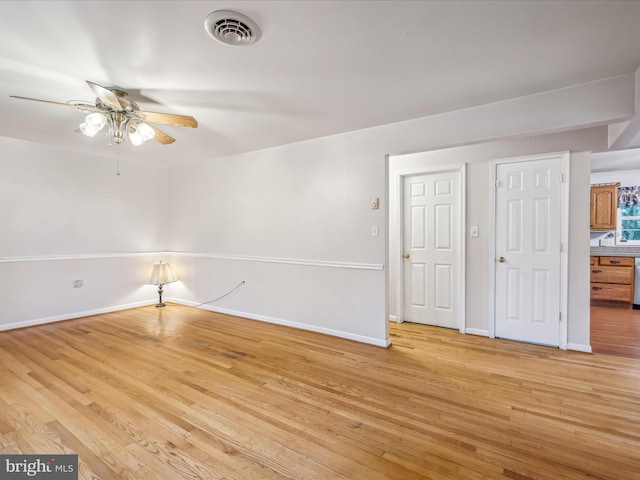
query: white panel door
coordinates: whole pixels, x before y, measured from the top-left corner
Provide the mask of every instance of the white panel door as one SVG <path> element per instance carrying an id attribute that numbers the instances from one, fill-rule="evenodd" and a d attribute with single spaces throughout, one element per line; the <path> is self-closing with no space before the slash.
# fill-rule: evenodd
<path id="1" fill-rule="evenodd" d="M 454 171 L 404 177 L 404 294 L 404 320 L 419 323 L 451 328 L 459 328 L 460 282 L 459 268 L 461 260 L 460 238 L 461 196 L 461 175 L 459 171 Z"/>
<path id="2" fill-rule="evenodd" d="M 561 215 L 562 186 L 561 181 L 562 165 L 558 158 L 498 164 L 496 168 L 496 213 L 495 332 L 497 337 L 547 345 L 558 346 L 560 341 L 560 317 Z"/>

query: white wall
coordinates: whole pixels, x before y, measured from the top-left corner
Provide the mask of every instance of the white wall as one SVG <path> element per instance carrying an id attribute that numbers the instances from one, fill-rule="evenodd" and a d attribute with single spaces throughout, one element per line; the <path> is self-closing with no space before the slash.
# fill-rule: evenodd
<path id="1" fill-rule="evenodd" d="M 170 258 L 182 280 L 167 287 L 167 296 L 192 304 L 215 298 L 245 279 L 248 285 L 211 307 L 269 321 L 317 330 L 380 345 L 388 344 L 387 275 L 388 202 L 387 155 L 436 149 L 508 137 L 519 137 L 621 121 L 634 115 L 635 83 L 631 74 L 573 87 L 340 135 L 164 170 L 127 164 L 120 177 L 114 177 L 114 164 L 101 158 L 83 158 L 69 152 L 0 139 L 3 188 L 0 200 L 18 210 L 1 213 L 0 221 L 9 234 L 0 244 L 0 267 L 21 280 L 16 286 L 3 279 L 0 292 L 5 312 L 1 323 L 6 325 L 85 312 L 153 300 L 153 287 L 141 287 L 143 265 L 159 258 L 136 253 L 169 249 L 176 252 Z M 65 286 L 78 275 L 109 278 L 103 289 L 73 291 Z M 487 177 L 488 172 L 480 165 L 467 173 L 470 183 Z M 37 256 L 66 255 L 70 260 L 38 262 Z M 370 210 L 370 197 L 382 198 L 380 210 Z M 46 273 L 33 279 L 34 265 L 41 265 Z M 370 237 L 370 225 L 379 225 L 379 237 Z M 475 207 L 478 219 L 489 214 Z M 526 151 L 540 152 L 535 143 Z M 81 263 L 83 253 L 91 262 Z M 557 151 L 571 147 L 558 145 Z"/>
<path id="2" fill-rule="evenodd" d="M 362 151 L 344 142 L 345 137 L 333 137 L 171 169 L 169 178 L 171 227 L 170 250 L 200 255 L 193 256 L 177 255 L 171 262 L 183 271 L 184 290 L 174 294 L 189 302 L 200 303 L 216 297 L 244 279 L 248 284 L 232 297 L 210 307 L 253 318 L 320 331 L 379 345 L 387 345 L 384 257 L 385 253 L 386 209 L 370 210 L 370 197 L 385 197 L 386 174 L 384 153 Z M 378 237 L 370 237 L 370 225 L 378 225 L 381 233 Z"/>
<path id="3" fill-rule="evenodd" d="M 332 266 L 301 264 L 279 259 L 260 259 L 217 258 L 205 255 L 172 255 L 170 259 L 173 269 L 181 280 L 180 284 L 167 285 L 167 297 L 192 306 L 213 300 L 234 289 L 244 280 L 247 287 L 241 287 L 219 301 L 208 303 L 203 308 L 248 318 L 315 331 L 386 347 L 386 322 L 380 321 L 385 311 L 385 297 L 375 292 L 384 291 L 385 273 L 382 269 L 373 270 L 336 264 Z"/>
<path id="4" fill-rule="evenodd" d="M 570 169 L 571 181 L 570 185 L 569 248 L 568 329 L 568 348 L 573 349 L 590 351 L 590 267 L 588 262 L 590 253 L 589 246 L 590 212 L 590 185 L 589 178 L 591 170 L 590 153 L 572 153 Z"/>
<path id="5" fill-rule="evenodd" d="M 621 171 L 599 172 L 591 173 L 590 178 L 591 184 L 608 183 L 615 183 L 619 182 L 621 186 L 635 186 L 640 185 L 640 170 L 625 170 Z"/>
<path id="6" fill-rule="evenodd" d="M 396 315 L 396 272 L 400 260 L 396 243 L 398 219 L 396 214 L 398 197 L 395 179 L 399 170 L 425 168 L 455 164 L 467 163 L 466 216 L 466 305 L 465 309 L 466 331 L 483 334 L 489 334 L 489 256 L 490 170 L 490 160 L 510 157 L 567 150 L 574 152 L 587 151 L 603 148 L 607 138 L 607 128 L 599 127 L 569 132 L 515 139 L 392 157 L 389 162 L 390 178 L 389 195 L 390 199 L 389 252 L 389 309 L 391 317 Z M 582 280 L 587 277 L 588 257 L 589 180 L 590 164 L 588 154 L 571 153 L 571 172 L 570 259 L 569 299 L 571 316 L 568 341 L 574 348 L 587 349 L 589 344 L 589 285 Z M 480 234 L 478 238 L 471 238 L 468 232 L 471 226 L 478 226 Z"/>
<path id="7" fill-rule="evenodd" d="M 3 306 L 0 322 L 0 329 L 69 318 L 88 313 L 147 303 L 155 298 L 153 287 L 143 285 L 155 256 L 147 253 L 166 250 L 166 170 L 125 162 L 121 163 L 121 176 L 116 176 L 115 159 L 82 156 L 72 152 L 0 137 L 0 203 L 3 207 L 0 211 L 0 302 Z M 73 289 L 73 280 L 84 279 L 83 288 Z"/>
<path id="8" fill-rule="evenodd" d="M 374 267 L 387 264 L 388 215 L 386 161 L 388 154 L 428 150 L 504 137 L 522 137 L 515 149 L 509 145 L 484 152 L 486 157 L 571 149 L 562 135 L 544 145 L 526 136 L 536 133 L 570 129 L 574 125 L 605 123 L 633 115 L 634 77 L 623 76 L 607 81 L 428 117 L 170 169 L 169 179 L 171 227 L 169 249 L 220 261 L 201 271 L 190 268 L 190 288 L 182 293 L 187 301 L 198 303 L 223 291 L 222 283 L 232 286 L 245 279 L 248 286 L 235 294 L 230 312 L 331 333 L 380 345 L 388 343 L 387 277 Z M 485 195 L 488 167 L 479 163 L 466 172 L 471 188 L 467 201 Z M 576 133 L 582 151 L 588 147 L 606 148 L 607 132 L 603 130 Z M 471 202 L 472 224 L 486 224 L 488 208 Z M 486 303 L 486 285 L 467 291 L 472 306 Z M 475 313 L 469 324 L 486 329 L 486 314 Z M 471 264 L 467 279 L 486 271 L 486 263 Z M 358 281 L 352 280 L 353 270 L 340 267 L 340 263 L 361 265 Z M 280 266 L 265 275 L 263 259 L 270 259 Z M 371 196 L 383 199 L 380 210 L 372 211 L 369 206 Z M 333 262 L 333 267 L 294 264 L 298 261 L 314 263 Z M 370 225 L 379 225 L 379 237 L 370 237 Z M 482 249 L 482 237 L 469 250 Z M 568 342 L 589 342 L 580 335 Z M 207 281 L 221 288 L 206 289 Z M 212 304 L 210 308 L 225 309 Z"/>

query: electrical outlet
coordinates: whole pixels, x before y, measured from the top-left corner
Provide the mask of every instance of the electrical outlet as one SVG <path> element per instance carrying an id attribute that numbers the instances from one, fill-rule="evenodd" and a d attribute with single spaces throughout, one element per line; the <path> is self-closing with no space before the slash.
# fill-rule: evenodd
<path id="1" fill-rule="evenodd" d="M 79 279 L 81 280 L 74 280 L 73 283 L 73 288 L 79 288 L 83 287 L 83 280 Z"/>

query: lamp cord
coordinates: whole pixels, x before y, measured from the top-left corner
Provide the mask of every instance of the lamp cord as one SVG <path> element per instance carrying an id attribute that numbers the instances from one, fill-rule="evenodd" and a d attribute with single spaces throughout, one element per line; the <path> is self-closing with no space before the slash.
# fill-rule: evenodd
<path id="1" fill-rule="evenodd" d="M 242 286 L 246 285 L 246 281 L 244 279 L 243 281 L 226 293 L 215 299 L 195 305 L 196 308 L 200 307 L 204 305 L 218 301 L 225 297 L 229 295 Z"/>

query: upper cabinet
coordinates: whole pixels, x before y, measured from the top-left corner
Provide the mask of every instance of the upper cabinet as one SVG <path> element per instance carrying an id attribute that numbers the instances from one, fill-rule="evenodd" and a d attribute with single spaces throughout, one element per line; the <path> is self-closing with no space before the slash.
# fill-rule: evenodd
<path id="1" fill-rule="evenodd" d="M 619 183 L 614 184 L 598 185 L 591 186 L 590 217 L 591 230 L 615 230 L 617 227 L 616 223 L 617 207 L 617 195 L 619 184 Z"/>

